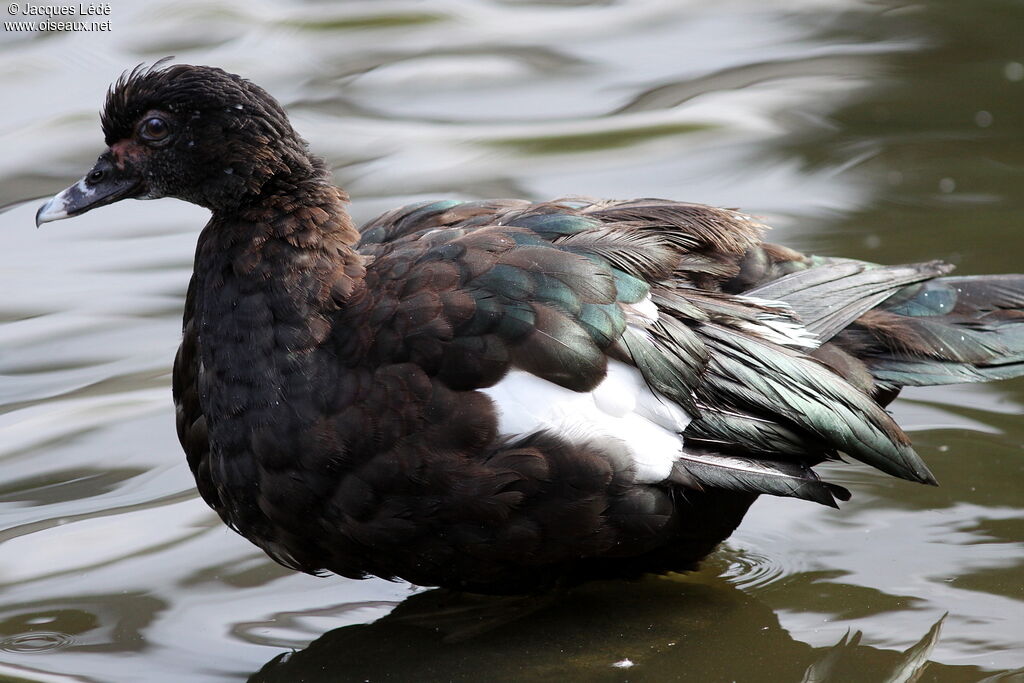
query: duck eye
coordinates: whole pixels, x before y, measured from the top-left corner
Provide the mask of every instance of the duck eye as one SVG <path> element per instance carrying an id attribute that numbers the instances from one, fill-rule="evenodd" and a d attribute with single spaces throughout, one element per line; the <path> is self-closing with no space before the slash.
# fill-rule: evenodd
<path id="1" fill-rule="evenodd" d="M 159 117 L 151 117 L 144 120 L 139 127 L 139 133 L 142 138 L 146 140 L 155 142 L 165 139 L 169 133 L 170 129 L 166 121 Z"/>

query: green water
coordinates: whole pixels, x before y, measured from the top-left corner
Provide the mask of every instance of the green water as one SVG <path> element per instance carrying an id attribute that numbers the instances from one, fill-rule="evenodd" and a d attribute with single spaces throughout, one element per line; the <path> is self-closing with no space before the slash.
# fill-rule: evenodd
<path id="1" fill-rule="evenodd" d="M 52 193 L 80 177 L 103 147 L 96 114 L 108 83 L 126 68 L 167 55 L 243 73 L 280 98 L 315 151 L 328 158 L 360 221 L 404 202 L 430 197 L 661 196 L 742 208 L 777 227 L 771 238 L 801 249 L 886 262 L 948 259 L 964 273 L 1024 272 L 1024 2 L 991 0 L 865 1 L 481 0 L 309 2 L 112 1 L 109 32 L 0 32 L 0 205 L 12 204 L 0 224 L 0 681 L 200 681 L 253 680 L 419 680 L 798 681 L 848 632 L 862 634 L 828 673 L 828 681 L 883 681 L 947 611 L 921 681 L 1020 680 L 1024 646 L 1024 382 L 910 390 L 892 408 L 943 486 L 919 487 L 856 466 L 829 469 L 830 477 L 854 490 L 840 512 L 798 501 L 761 498 L 734 537 L 696 575 L 588 585 L 530 616 L 459 643 L 397 617 L 430 609 L 432 596 L 404 584 L 301 576 L 278 567 L 222 525 L 198 498 L 174 434 L 168 377 L 196 235 L 205 211 L 173 201 L 127 202 L 34 230 L 35 198 Z"/>

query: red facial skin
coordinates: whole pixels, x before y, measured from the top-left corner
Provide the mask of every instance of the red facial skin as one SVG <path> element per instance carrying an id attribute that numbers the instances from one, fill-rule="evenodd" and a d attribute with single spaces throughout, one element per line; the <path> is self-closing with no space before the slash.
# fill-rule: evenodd
<path id="1" fill-rule="evenodd" d="M 131 139 L 123 139 L 111 145 L 110 150 L 112 156 L 112 160 L 117 169 L 123 171 L 127 165 L 137 165 L 145 157 L 147 150 L 141 145 Z"/>

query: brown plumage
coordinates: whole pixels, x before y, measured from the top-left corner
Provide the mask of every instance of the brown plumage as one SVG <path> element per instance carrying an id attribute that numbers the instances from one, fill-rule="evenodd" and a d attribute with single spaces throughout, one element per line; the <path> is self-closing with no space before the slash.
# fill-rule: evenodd
<path id="1" fill-rule="evenodd" d="M 893 267 L 811 257 L 762 241 L 763 225 L 734 211 L 661 199 L 431 202 L 396 209 L 355 230 L 345 211 L 346 195 L 330 183 L 323 161 L 310 154 L 280 106 L 263 89 L 218 69 L 181 65 L 131 71 L 112 87 L 101 119 L 108 148 L 89 175 L 39 209 L 38 222 L 71 216 L 124 198 L 173 196 L 210 208 L 213 216 L 199 238 L 173 385 L 180 439 L 202 498 L 231 526 L 280 562 L 301 571 L 395 578 L 474 591 L 519 592 L 585 578 L 690 569 L 732 531 L 760 492 L 836 504 L 850 493 L 818 478 L 812 466 L 842 453 L 914 482 L 935 482 L 883 405 L 902 385 L 1005 377 L 1024 372 L 1024 277 L 947 278 L 941 263 Z"/>

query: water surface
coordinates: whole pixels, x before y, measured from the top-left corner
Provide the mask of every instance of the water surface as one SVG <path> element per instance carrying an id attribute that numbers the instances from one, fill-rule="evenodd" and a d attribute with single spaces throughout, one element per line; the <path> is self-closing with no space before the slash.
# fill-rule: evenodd
<path id="1" fill-rule="evenodd" d="M 886 262 L 948 259 L 967 274 L 1023 271 L 1020 219 L 1024 205 L 1024 4 L 1008 0 L 760 2 L 756 0 L 251 2 L 243 0 L 112 2 L 110 33 L 0 33 L 0 84 L 6 105 L 0 121 L 0 204 L 12 204 L 0 223 L 0 677 L 43 681 L 206 681 L 255 680 L 517 680 L 565 678 L 587 680 L 798 681 L 847 634 L 861 633 L 832 670 L 830 681 L 879 681 L 948 612 L 922 680 L 977 681 L 1024 665 L 1024 382 L 910 390 L 892 408 L 943 486 L 919 487 L 855 466 L 827 472 L 855 493 L 841 511 L 764 496 L 736 535 L 693 575 L 587 585 L 545 611 L 457 644 L 397 617 L 432 607 L 408 584 L 301 576 L 278 567 L 222 525 L 198 498 L 174 434 L 169 375 L 196 236 L 206 212 L 172 200 L 123 203 L 35 231 L 33 198 L 52 193 L 80 177 L 103 147 L 96 114 L 107 86 L 125 67 L 169 55 L 242 73 L 278 96 L 314 149 L 328 158 L 360 221 L 398 204 L 428 197 L 662 196 L 743 208 L 777 226 L 772 238 L 801 249 Z"/>

